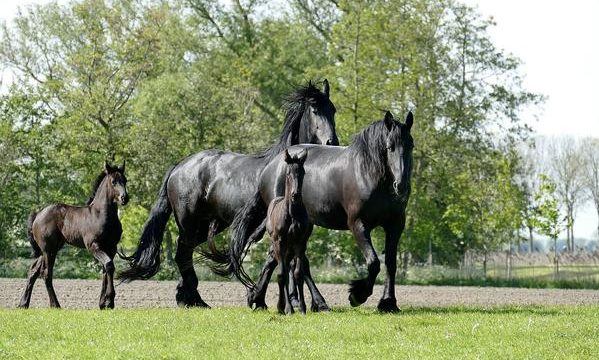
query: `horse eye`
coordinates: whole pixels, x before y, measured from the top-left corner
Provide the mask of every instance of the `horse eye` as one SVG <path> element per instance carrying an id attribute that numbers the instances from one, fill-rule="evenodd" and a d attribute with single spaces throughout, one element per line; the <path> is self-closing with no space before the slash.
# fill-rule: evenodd
<path id="1" fill-rule="evenodd" d="M 114 179 L 112 179 L 111 183 L 112 181 L 112 185 L 116 185 L 117 181 Z"/>

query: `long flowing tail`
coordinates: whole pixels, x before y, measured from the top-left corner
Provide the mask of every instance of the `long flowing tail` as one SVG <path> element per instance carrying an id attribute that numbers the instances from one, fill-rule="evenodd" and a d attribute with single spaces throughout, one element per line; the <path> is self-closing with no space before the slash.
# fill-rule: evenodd
<path id="1" fill-rule="evenodd" d="M 141 279 L 144 280 L 150 278 L 158 272 L 160 265 L 160 259 L 161 245 L 165 229 L 172 210 L 168 200 L 167 189 L 167 183 L 170 176 L 176 165 L 168 170 L 164 177 L 158 193 L 158 197 L 144 226 L 138 247 L 134 254 L 130 256 L 119 255 L 129 262 L 129 269 L 123 271 L 119 273 L 118 278 L 123 282 L 128 282 Z"/>
<path id="2" fill-rule="evenodd" d="M 34 239 L 32 229 L 33 223 L 38 213 L 36 212 L 32 212 L 29 217 L 28 219 L 27 226 L 27 230 L 28 238 L 32 248 L 31 256 L 34 258 L 37 258 L 42 255 L 42 253 L 41 249 Z"/>
<path id="3" fill-rule="evenodd" d="M 267 208 L 262 199 L 259 190 L 243 207 L 238 210 L 231 225 L 231 235 L 230 244 L 228 249 L 218 250 L 211 241 L 208 251 L 201 251 L 201 255 L 214 273 L 223 276 L 229 276 L 233 275 L 239 279 L 246 287 L 251 288 L 255 285 L 253 281 L 245 271 L 242 265 L 247 252 L 252 244 L 261 240 L 265 232 L 266 216 Z"/>

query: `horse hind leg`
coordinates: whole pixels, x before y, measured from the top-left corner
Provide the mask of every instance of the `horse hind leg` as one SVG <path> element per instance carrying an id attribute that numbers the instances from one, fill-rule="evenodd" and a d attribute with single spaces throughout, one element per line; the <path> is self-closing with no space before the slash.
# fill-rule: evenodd
<path id="1" fill-rule="evenodd" d="M 272 274 L 278 265 L 278 261 L 275 257 L 273 246 L 271 244 L 266 261 L 261 271 L 259 278 L 254 288 L 248 290 L 247 299 L 248 306 L 256 310 L 266 310 L 267 306 L 265 300 L 268 285 L 270 281 Z"/>
<path id="2" fill-rule="evenodd" d="M 31 295 L 35 282 L 39 276 L 42 268 L 43 262 L 43 256 L 39 255 L 33 262 L 28 273 L 27 285 L 23 293 L 22 297 L 18 306 L 20 308 L 28 308 L 30 303 Z"/>
<path id="3" fill-rule="evenodd" d="M 197 288 L 199 282 L 193 264 L 193 255 L 195 247 L 201 242 L 199 241 L 194 241 L 190 243 L 188 238 L 184 234 L 179 228 L 180 232 L 177 242 L 175 261 L 181 275 L 181 279 L 177 287 L 176 300 L 179 307 L 199 307 L 210 308 L 210 306 L 206 303 L 202 299 Z M 201 238 L 205 241 L 205 236 Z M 206 233 L 208 231 L 206 225 Z"/>
<path id="4" fill-rule="evenodd" d="M 57 308 L 61 308 L 55 292 L 53 285 L 53 270 L 56 257 L 55 251 L 50 253 L 43 253 L 43 261 L 45 266 L 45 270 L 43 274 L 45 281 L 46 288 L 49 296 L 50 307 Z"/>
<path id="5" fill-rule="evenodd" d="M 311 303 L 311 311 L 314 312 L 326 311 L 330 311 L 330 308 L 327 304 L 324 298 L 318 289 L 311 275 L 309 261 L 305 253 L 301 258 L 302 265 L 302 269 L 303 277 L 308 288 L 310 292 L 312 300 Z"/>

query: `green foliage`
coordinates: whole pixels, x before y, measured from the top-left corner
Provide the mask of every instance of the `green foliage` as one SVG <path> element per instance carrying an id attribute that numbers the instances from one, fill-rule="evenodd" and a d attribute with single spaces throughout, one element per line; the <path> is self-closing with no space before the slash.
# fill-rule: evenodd
<path id="1" fill-rule="evenodd" d="M 536 209 L 536 226 L 539 232 L 553 240 L 554 240 L 554 246 L 560 233 L 563 229 L 564 221 L 560 216 L 556 194 L 556 185 L 550 178 L 545 175 L 541 175 L 541 180 L 539 189 L 535 196 L 535 200 L 538 205 Z"/>
<path id="2" fill-rule="evenodd" d="M 32 309 L 27 311 L 6 309 L 0 310 L 0 356 L 8 358 L 34 358 L 42 354 L 50 358 L 88 358 L 93 359 L 134 358 L 198 358 L 221 359 L 225 358 L 246 359 L 286 357 L 345 359 L 355 357 L 363 358 L 424 359 L 489 358 L 546 358 L 591 359 L 599 357 L 596 334 L 599 312 L 598 306 L 509 306 L 505 307 L 466 307 L 432 308 L 405 307 L 400 315 L 381 315 L 371 308 L 352 309 L 338 308 L 330 314 L 310 313 L 306 316 L 280 316 L 271 311 L 257 312 L 242 308 L 200 309 L 117 309 L 113 311 Z"/>
<path id="3" fill-rule="evenodd" d="M 83 203 L 89 194 L 89 185 L 105 160 L 126 161 L 132 203 L 121 211 L 124 228 L 123 247 L 133 247 L 167 169 L 188 155 L 211 148 L 250 153 L 270 145 L 280 130 L 283 116 L 280 106 L 286 93 L 306 80 L 328 78 L 337 112 L 336 122 L 341 143 L 349 144 L 351 136 L 390 109 L 400 120 L 408 109 L 415 110 L 415 148 L 411 199 L 402 250 L 410 250 L 417 262 L 426 259 L 430 248 L 442 262 L 456 264 L 467 249 L 492 249 L 509 242 L 520 225 L 523 193 L 515 184 L 519 159 L 513 155 L 514 144 L 529 131 L 519 119 L 519 112 L 524 106 L 537 104 L 543 98 L 522 88 L 518 60 L 493 46 L 487 31 L 494 24 L 468 7 L 454 1 L 292 1 L 287 7 L 276 1 L 215 2 L 211 1 L 82 0 L 29 7 L 0 29 L 0 60 L 14 73 L 15 83 L 1 100 L 0 135 L 0 253 L 8 257 L 25 243 L 24 225 L 29 212 L 52 202 Z M 363 271 L 363 258 L 349 232 L 316 228 L 308 249 L 315 264 L 344 265 Z M 383 249 L 384 234 L 378 229 L 372 237 L 377 249 Z M 275 6 L 285 8 L 280 15 L 262 10 Z M 169 225 L 172 239 L 176 237 L 173 224 Z"/>

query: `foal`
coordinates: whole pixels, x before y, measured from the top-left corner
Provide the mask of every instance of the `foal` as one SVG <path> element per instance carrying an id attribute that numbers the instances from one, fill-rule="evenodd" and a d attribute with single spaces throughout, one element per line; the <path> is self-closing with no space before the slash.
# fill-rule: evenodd
<path id="1" fill-rule="evenodd" d="M 307 241 L 313 227 L 309 222 L 306 209 L 303 204 L 301 190 L 305 172 L 303 166 L 306 156 L 305 151 L 291 157 L 286 149 L 284 153 L 284 163 L 285 189 L 284 196 L 279 196 L 273 199 L 268 208 L 266 228 L 271 237 L 274 255 L 280 266 L 280 271 L 278 276 L 279 292 L 278 309 L 279 313 L 293 314 L 293 309 L 289 294 L 289 276 L 290 264 L 293 259 L 297 259 L 294 274 L 295 281 L 299 292 L 300 311 L 305 315 L 306 309 L 303 290 L 303 275 L 304 269 L 302 260 L 305 256 Z"/>
<path id="2" fill-rule="evenodd" d="M 114 308 L 115 291 L 113 282 L 114 266 L 113 261 L 122 232 L 122 227 L 118 217 L 118 211 L 117 202 L 124 206 L 128 201 L 128 195 L 126 190 L 125 163 L 120 167 L 113 167 L 105 162 L 105 169 L 97 178 L 92 196 L 85 207 L 80 207 L 61 204 L 50 205 L 40 211 L 31 215 L 28 222 L 28 234 L 35 259 L 29 271 L 27 285 L 20 302 L 19 307 L 28 308 L 34 283 L 40 274 L 45 280 L 45 284 L 49 295 L 51 307 L 60 307 L 52 282 L 53 269 L 57 252 L 61 249 L 65 242 L 80 248 L 87 248 L 102 265 L 103 269 L 103 281 L 99 304 L 100 309 L 109 308 Z"/>

